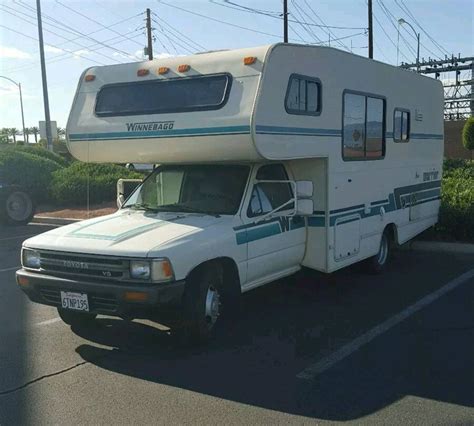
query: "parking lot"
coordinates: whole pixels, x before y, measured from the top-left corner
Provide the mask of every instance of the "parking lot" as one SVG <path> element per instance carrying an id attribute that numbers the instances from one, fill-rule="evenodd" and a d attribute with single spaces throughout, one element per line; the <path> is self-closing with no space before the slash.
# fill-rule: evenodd
<path id="1" fill-rule="evenodd" d="M 130 322 L 102 317 L 94 328 L 87 330 L 72 330 L 58 319 L 56 309 L 31 303 L 15 285 L 15 271 L 19 264 L 21 242 L 28 237 L 51 228 L 39 225 L 0 229 L 0 424 L 18 424 L 191 423 L 289 423 L 319 423 L 340 421 L 395 424 L 474 424 L 474 260 L 467 255 L 417 252 L 406 250 L 395 252 L 387 272 L 381 276 L 366 276 L 355 266 L 328 276 L 309 271 L 245 294 L 241 320 L 223 323 L 215 340 L 209 346 L 187 349 L 176 346 L 165 329 L 148 322 Z"/>

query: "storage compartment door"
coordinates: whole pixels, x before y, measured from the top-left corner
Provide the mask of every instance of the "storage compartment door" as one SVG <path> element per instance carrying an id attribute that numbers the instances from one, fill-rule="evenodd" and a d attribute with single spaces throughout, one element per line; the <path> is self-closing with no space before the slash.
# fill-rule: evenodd
<path id="1" fill-rule="evenodd" d="M 335 234 L 334 239 L 334 257 L 335 261 L 340 261 L 356 255 L 359 253 L 360 247 L 360 214 L 337 219 L 334 225 L 334 230 Z"/>

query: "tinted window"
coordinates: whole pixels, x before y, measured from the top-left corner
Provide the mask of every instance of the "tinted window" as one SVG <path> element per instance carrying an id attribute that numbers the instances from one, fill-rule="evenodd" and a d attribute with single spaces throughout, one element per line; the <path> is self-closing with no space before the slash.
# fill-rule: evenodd
<path id="1" fill-rule="evenodd" d="M 410 126 L 410 111 L 395 110 L 394 115 L 394 138 L 395 142 L 406 142 L 409 140 Z"/>
<path id="2" fill-rule="evenodd" d="M 376 159 L 384 156 L 385 136 L 385 101 L 380 98 L 350 93 L 344 93 L 343 139 L 343 159 Z"/>
<path id="3" fill-rule="evenodd" d="M 110 116 L 152 114 L 218 109 L 224 105 L 231 85 L 230 76 L 226 74 L 203 76 L 165 80 L 156 80 L 115 84 L 105 86 L 98 92 L 95 111 L 98 116 Z"/>
<path id="4" fill-rule="evenodd" d="M 286 183 L 270 182 L 255 183 L 252 193 L 248 211 L 248 216 L 253 217 L 270 212 L 282 205 L 294 197 L 290 184 Z M 257 173 L 256 180 L 274 180 L 276 181 L 289 180 L 285 168 L 280 164 L 261 166 Z M 293 208 L 291 203 L 281 209 L 285 210 Z"/>
<path id="5" fill-rule="evenodd" d="M 319 81 L 313 78 L 296 75 L 292 75 L 289 81 L 285 103 L 286 111 L 291 114 L 315 115 L 319 114 L 321 108 L 320 101 L 320 85 Z"/>

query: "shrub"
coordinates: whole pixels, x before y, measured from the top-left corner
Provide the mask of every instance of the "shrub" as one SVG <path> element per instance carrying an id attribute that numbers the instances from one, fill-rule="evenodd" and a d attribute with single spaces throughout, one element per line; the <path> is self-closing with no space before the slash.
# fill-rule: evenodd
<path id="1" fill-rule="evenodd" d="M 64 158 L 62 156 L 47 150 L 38 145 L 27 145 L 21 146 L 9 144 L 10 145 L 2 146 L 0 149 L 4 150 L 8 150 L 20 152 L 25 152 L 37 156 L 51 160 L 57 163 L 62 166 L 66 166 L 70 163 Z"/>
<path id="2" fill-rule="evenodd" d="M 31 153 L 15 149 L 7 149 L 5 150 L 0 150 L 0 181 L 11 184 L 17 184 L 22 186 L 29 191 L 36 200 L 41 202 L 49 199 L 49 186 L 53 172 L 58 171 L 62 166 L 58 163 L 49 159 L 38 156 Z"/>
<path id="3" fill-rule="evenodd" d="M 445 159 L 443 165 L 443 177 L 448 177 L 452 175 L 456 170 L 463 169 L 471 170 L 471 173 L 474 173 L 474 160 L 462 159 Z"/>
<path id="4" fill-rule="evenodd" d="M 136 172 L 132 172 L 121 166 L 110 164 L 96 164 L 76 162 L 68 167 L 54 172 L 51 187 L 51 191 L 54 201 L 62 205 L 83 205 L 87 202 L 88 186 L 89 188 L 89 201 L 92 203 L 100 203 L 106 201 L 112 201 L 116 199 L 116 188 L 117 180 L 121 178 L 144 178 L 141 174 Z"/>
<path id="5" fill-rule="evenodd" d="M 469 150 L 474 150 L 474 117 L 470 117 L 466 122 L 463 128 L 462 138 L 464 147 Z"/>
<path id="6" fill-rule="evenodd" d="M 452 169 L 444 176 L 442 184 L 442 192 L 440 214 L 439 222 L 435 229 L 451 239 L 470 241 L 474 241 L 474 161 L 467 161 L 465 165 L 458 168 Z"/>

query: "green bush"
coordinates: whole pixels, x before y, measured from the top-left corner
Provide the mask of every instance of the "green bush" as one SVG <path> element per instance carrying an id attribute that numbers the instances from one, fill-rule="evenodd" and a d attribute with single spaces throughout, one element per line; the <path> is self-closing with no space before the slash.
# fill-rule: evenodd
<path id="1" fill-rule="evenodd" d="M 52 174 L 62 168 L 60 164 L 47 158 L 43 157 L 19 150 L 5 149 L 0 150 L 0 180 L 7 183 L 20 185 L 27 189 L 37 201 L 43 202 L 49 199 L 49 185 L 51 181 Z"/>
<path id="2" fill-rule="evenodd" d="M 463 128 L 462 138 L 464 147 L 469 150 L 474 150 L 474 117 L 470 117 L 466 122 Z"/>
<path id="3" fill-rule="evenodd" d="M 439 221 L 436 227 L 437 232 L 448 239 L 468 241 L 474 241 L 474 161 L 466 160 L 458 163 L 458 168 L 454 167 L 453 163 L 449 163 L 448 167 L 445 171 L 442 183 L 442 190 L 440 214 Z"/>
<path id="4" fill-rule="evenodd" d="M 51 190 L 52 196 L 55 202 L 62 205 L 85 205 L 87 201 L 88 188 L 89 186 L 89 199 L 90 203 L 100 203 L 106 201 L 114 201 L 116 198 L 116 188 L 117 180 L 121 178 L 144 178 L 141 174 L 136 172 L 132 172 L 121 166 L 110 164 L 93 164 L 89 163 L 75 162 L 68 167 L 57 171 L 53 175 Z"/>
<path id="5" fill-rule="evenodd" d="M 57 163 L 62 166 L 66 166 L 70 163 L 64 158 L 62 156 L 47 150 L 38 145 L 14 145 L 11 144 L 7 145 L 3 145 L 0 149 L 3 150 L 8 150 L 20 152 L 25 152 L 37 156 L 51 160 Z"/>

